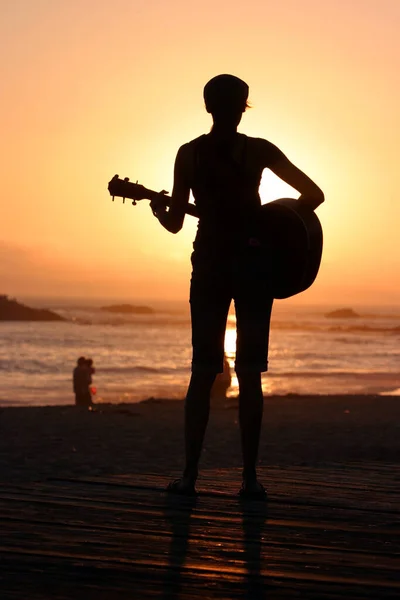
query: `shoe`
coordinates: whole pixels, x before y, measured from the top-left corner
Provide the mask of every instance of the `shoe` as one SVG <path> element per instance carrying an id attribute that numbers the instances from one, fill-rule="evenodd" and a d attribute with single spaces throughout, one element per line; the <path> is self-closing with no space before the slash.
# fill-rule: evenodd
<path id="1" fill-rule="evenodd" d="M 240 499 L 247 500 L 256 500 L 267 501 L 267 493 L 265 489 L 262 484 L 257 481 L 253 482 L 249 484 L 244 481 L 240 489 L 239 494 Z"/>
<path id="2" fill-rule="evenodd" d="M 169 483 L 166 491 L 169 493 L 184 496 L 188 496 L 192 497 L 197 495 L 195 488 L 195 484 L 188 480 L 184 478 L 179 478 Z"/>

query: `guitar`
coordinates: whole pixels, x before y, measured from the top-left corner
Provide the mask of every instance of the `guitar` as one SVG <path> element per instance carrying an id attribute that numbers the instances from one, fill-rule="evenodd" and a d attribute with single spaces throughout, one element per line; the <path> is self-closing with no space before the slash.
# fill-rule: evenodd
<path id="1" fill-rule="evenodd" d="M 279 299 L 288 298 L 304 291 L 312 285 L 318 273 L 322 256 L 323 240 L 323 234 L 320 222 L 314 211 L 301 205 L 298 201 L 292 198 L 282 198 L 260 206 L 261 247 L 265 249 L 266 259 L 271 265 L 272 270 L 269 275 L 274 298 Z M 145 199 L 151 200 L 160 197 L 160 193 L 146 188 L 138 183 L 130 182 L 128 178 L 121 179 L 116 174 L 108 184 L 108 190 L 113 199 L 117 197 L 131 199 L 134 206 L 138 201 Z M 185 213 L 198 218 L 197 207 L 189 202 Z M 165 195 L 165 206 L 169 206 L 170 198 Z"/>
<path id="2" fill-rule="evenodd" d="M 108 190 L 114 202 L 114 197 L 119 197 L 123 198 L 123 203 L 125 203 L 125 199 L 132 199 L 132 205 L 136 205 L 136 202 L 144 199 L 151 200 L 158 198 L 163 194 L 146 188 L 141 184 L 130 182 L 128 178 L 120 179 L 118 175 L 115 175 L 108 184 Z M 197 207 L 193 204 L 189 203 L 186 209 L 186 214 L 196 217 L 198 217 Z M 165 199 L 165 206 L 168 207 L 170 203 L 170 197 L 164 195 Z"/>

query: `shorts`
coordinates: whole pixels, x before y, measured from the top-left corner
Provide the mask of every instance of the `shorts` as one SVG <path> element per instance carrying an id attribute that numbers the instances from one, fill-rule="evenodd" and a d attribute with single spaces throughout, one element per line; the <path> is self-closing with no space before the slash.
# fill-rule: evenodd
<path id="1" fill-rule="evenodd" d="M 260 249 L 256 247 L 248 247 L 240 252 L 233 252 L 228 255 L 215 253 L 211 256 L 195 250 L 192 255 L 192 273 L 190 289 L 190 304 L 191 310 L 193 355 L 192 360 L 192 371 L 205 371 L 219 373 L 223 372 L 224 346 L 227 318 L 232 299 L 235 306 L 237 335 L 235 369 L 236 373 L 247 372 L 264 372 L 268 370 L 268 353 L 270 322 L 273 301 L 268 266 Z"/>

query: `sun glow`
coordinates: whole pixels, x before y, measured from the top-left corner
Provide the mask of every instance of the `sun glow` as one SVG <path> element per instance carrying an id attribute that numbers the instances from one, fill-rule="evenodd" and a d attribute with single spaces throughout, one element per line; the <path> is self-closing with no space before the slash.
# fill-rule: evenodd
<path id="1" fill-rule="evenodd" d="M 4 208 L 2 212 L 1 271 L 3 290 L 15 295 L 69 295 L 179 299 L 187 298 L 192 245 L 198 221 L 187 216 L 182 233 L 176 236 L 162 230 L 145 201 L 134 207 L 111 202 L 106 184 L 116 172 L 155 190 L 172 190 L 174 160 L 179 146 L 210 130 L 212 120 L 204 108 L 202 89 L 206 81 L 220 72 L 233 73 L 249 83 L 251 107 L 238 127 L 241 133 L 270 140 L 323 189 L 326 201 L 317 211 L 324 230 L 323 266 L 316 282 L 303 298 L 309 303 L 356 302 L 399 304 L 399 283 L 394 275 L 399 269 L 397 181 L 398 111 L 400 96 L 398 81 L 398 1 L 337 3 L 304 0 L 299 13 L 297 0 L 278 3 L 249 2 L 245 13 L 237 3 L 205 1 L 194 9 L 191 3 L 175 0 L 169 2 L 105 1 L 97 11 L 90 0 L 63 0 L 34 3 L 30 0 L 9 2 L 0 23 L 0 53 L 8 58 L 3 79 L 0 156 L 5 167 L 2 182 Z M 297 193 L 266 169 L 259 189 L 263 204 L 281 197 L 298 197 Z M 138 25 L 132 37 L 132 21 Z M 204 53 L 204 31 L 208 50 Z"/>
<path id="2" fill-rule="evenodd" d="M 288 197 L 293 198 L 298 198 L 299 194 L 296 190 L 281 180 L 270 170 L 266 169 L 263 173 L 259 191 L 261 198 L 263 204 L 279 198 L 284 198 Z"/>

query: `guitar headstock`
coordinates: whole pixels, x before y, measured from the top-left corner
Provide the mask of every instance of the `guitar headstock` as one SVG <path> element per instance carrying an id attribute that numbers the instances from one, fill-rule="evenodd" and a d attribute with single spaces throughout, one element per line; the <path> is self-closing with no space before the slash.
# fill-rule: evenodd
<path id="1" fill-rule="evenodd" d="M 141 200 L 148 198 L 148 190 L 144 186 L 137 183 L 130 182 L 128 178 L 120 179 L 118 175 L 116 175 L 108 182 L 108 190 L 114 202 L 114 197 L 122 197 L 124 203 L 126 198 L 133 200 L 132 204 L 136 204 L 136 201 Z"/>

